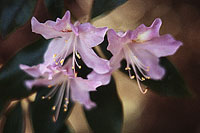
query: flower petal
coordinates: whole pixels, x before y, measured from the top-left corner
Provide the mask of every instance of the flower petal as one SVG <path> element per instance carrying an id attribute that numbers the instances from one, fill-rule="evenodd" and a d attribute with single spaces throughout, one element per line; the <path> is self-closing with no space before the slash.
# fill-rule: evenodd
<path id="1" fill-rule="evenodd" d="M 55 25 L 55 22 L 48 20 L 47 22 L 43 23 L 39 23 L 35 17 L 32 17 L 31 22 L 32 28 L 32 32 L 34 32 L 38 34 L 41 34 L 44 38 L 48 39 L 52 38 L 61 37 L 66 35 L 66 33 L 58 31 L 52 27 Z"/>
<path id="2" fill-rule="evenodd" d="M 147 27 L 143 24 L 139 26 L 133 31 L 133 35 L 132 35 L 131 39 L 136 41 L 137 42 L 143 42 L 149 40 L 150 40 L 155 37 L 159 37 L 159 30 L 161 26 L 162 22 L 161 19 L 157 18 L 157 20 L 156 18 L 150 27 Z"/>
<path id="3" fill-rule="evenodd" d="M 145 43 L 139 44 L 135 44 L 136 49 L 143 49 L 147 50 L 153 54 L 158 57 L 169 56 L 169 55 L 173 55 L 182 44 L 182 42 L 178 41 L 175 40 L 171 35 L 167 34 L 168 35 L 165 35 L 158 37 L 152 39 L 152 40 L 144 42 Z"/>
<path id="4" fill-rule="evenodd" d="M 88 74 L 87 78 L 90 80 L 99 81 L 103 84 L 101 85 L 105 85 L 109 84 L 109 83 L 111 79 L 111 72 L 109 72 L 105 74 L 99 74 L 94 71 L 93 71 L 89 74 Z"/>
<path id="5" fill-rule="evenodd" d="M 101 28 L 97 28 L 93 26 L 89 23 L 83 23 L 85 24 L 80 24 L 78 27 L 80 40 L 84 42 L 87 46 L 88 44 L 88 47 L 93 47 L 103 42 L 105 34 L 107 33 L 105 32 L 109 29 L 107 27 Z"/>
<path id="6" fill-rule="evenodd" d="M 21 70 L 25 71 L 25 72 L 34 77 L 38 77 L 42 75 L 42 71 L 44 70 L 41 71 L 41 69 L 44 69 L 43 66 L 44 65 L 38 64 L 40 65 L 36 65 L 31 67 L 26 65 L 20 64 L 19 66 Z"/>
<path id="7" fill-rule="evenodd" d="M 71 96 L 73 101 L 75 101 L 79 102 L 79 103 L 84 105 L 87 108 L 85 109 L 90 109 L 96 105 L 95 103 L 90 100 L 89 91 L 95 91 L 97 87 L 101 85 L 101 82 L 97 81 L 99 82 L 84 79 L 80 78 L 75 78 L 71 80 Z"/>
<path id="8" fill-rule="evenodd" d="M 50 64 L 51 64 L 55 61 L 54 60 L 53 56 L 56 55 L 56 57 L 54 58 L 64 55 L 66 56 L 62 58 L 64 58 L 68 56 L 68 55 L 72 53 L 72 46 L 71 44 L 73 40 L 73 37 L 71 37 L 67 40 L 66 40 L 63 38 L 56 38 L 51 41 L 47 49 L 47 50 L 44 55 L 44 59 L 45 63 Z"/>
<path id="9" fill-rule="evenodd" d="M 57 22 L 54 28 L 58 30 L 59 31 L 66 30 L 70 30 L 65 32 L 67 34 L 68 31 L 70 34 L 71 30 L 70 32 L 71 29 L 73 31 L 75 35 L 78 35 L 78 28 L 76 27 L 72 24 L 71 25 L 70 18 L 70 11 L 66 11 L 65 15 L 61 18 L 63 19 L 59 19 L 55 22 Z"/>
<path id="10" fill-rule="evenodd" d="M 147 72 L 146 72 L 148 76 L 152 79 L 158 80 L 162 79 L 163 75 L 164 77 L 165 72 L 164 68 L 162 68 L 159 64 L 159 58 L 154 55 L 146 50 L 138 49 L 136 50 L 138 51 L 134 51 L 134 53 L 139 60 L 147 67 L 149 67 L 149 71 Z"/>
<path id="11" fill-rule="evenodd" d="M 119 54 L 119 53 L 122 49 L 123 45 L 129 42 L 130 41 L 131 31 L 128 31 L 124 33 L 124 34 L 120 32 L 116 33 L 113 29 L 109 29 L 107 35 L 109 44 L 107 48 L 113 55 Z"/>
<path id="12" fill-rule="evenodd" d="M 77 47 L 79 54 L 80 52 L 81 57 L 86 65 L 89 67 L 94 69 L 94 71 L 96 71 L 98 73 L 103 74 L 109 72 L 110 68 L 110 64 L 108 60 L 100 58 L 101 57 L 98 57 L 92 49 L 92 48 L 87 47 L 87 45 L 83 43 L 80 42 L 80 40 L 77 40 L 77 42 L 79 46 L 78 49 Z"/>
<path id="13" fill-rule="evenodd" d="M 40 79 L 31 80 L 27 80 L 25 81 L 25 85 L 30 89 L 34 86 L 45 86 L 52 85 L 50 80 L 46 79 L 38 78 Z"/>

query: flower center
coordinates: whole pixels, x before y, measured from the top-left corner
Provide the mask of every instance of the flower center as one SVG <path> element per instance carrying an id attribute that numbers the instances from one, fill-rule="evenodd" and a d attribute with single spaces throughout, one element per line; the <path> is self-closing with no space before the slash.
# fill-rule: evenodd
<path id="1" fill-rule="evenodd" d="M 124 69 L 128 71 L 130 79 L 132 79 L 136 78 L 136 80 L 141 92 L 144 94 L 147 92 L 147 89 L 143 89 L 140 84 L 140 81 L 144 81 L 146 79 L 150 79 L 150 77 L 146 75 L 146 72 L 148 72 L 150 68 L 148 67 L 150 66 L 145 66 L 135 55 L 133 51 L 130 49 L 128 45 L 125 45 L 123 49 L 124 51 L 125 56 L 127 63 L 127 67 Z M 135 75 L 131 75 L 131 68 L 132 66 L 133 72 L 134 70 Z M 143 76 L 140 76 L 138 72 L 141 72 L 139 73 Z M 129 67 L 130 65 L 131 67 Z"/>
<path id="2" fill-rule="evenodd" d="M 54 85 L 48 85 L 48 88 L 52 88 L 51 89 L 47 95 L 43 96 L 42 95 L 42 99 L 46 99 L 50 100 L 56 93 L 56 99 L 53 107 L 52 108 L 53 111 L 55 111 L 55 115 L 53 117 L 53 121 L 56 122 L 56 121 L 58 118 L 58 117 L 60 110 L 63 99 L 65 100 L 63 107 L 64 112 L 66 112 L 68 107 L 69 101 L 69 93 L 70 85 L 70 81 L 68 77 L 68 75 L 64 75 L 64 73 L 59 79 L 60 83 L 57 84 L 53 86 Z"/>

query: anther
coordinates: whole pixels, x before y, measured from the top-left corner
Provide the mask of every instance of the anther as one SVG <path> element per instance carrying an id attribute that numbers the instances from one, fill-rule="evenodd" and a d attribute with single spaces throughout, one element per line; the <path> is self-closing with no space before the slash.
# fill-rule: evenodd
<path id="1" fill-rule="evenodd" d="M 72 66 L 73 71 L 74 70 L 74 66 Z"/>
<path id="2" fill-rule="evenodd" d="M 55 110 L 56 108 L 56 106 L 54 106 L 53 105 L 52 110 Z"/>
<path id="3" fill-rule="evenodd" d="M 150 77 L 146 77 L 146 79 L 150 79 Z"/>
<path id="4" fill-rule="evenodd" d="M 65 109 L 67 106 L 65 103 L 64 105 Z"/>
<path id="5" fill-rule="evenodd" d="M 129 77 L 132 79 L 133 79 L 136 77 L 134 76 Z"/>
<path id="6" fill-rule="evenodd" d="M 42 99 L 45 99 L 45 96 L 42 96 Z"/>
<path id="7" fill-rule="evenodd" d="M 53 57 L 54 58 L 58 55 L 54 54 Z"/>
<path id="8" fill-rule="evenodd" d="M 61 66 L 63 64 L 64 60 L 63 58 L 60 62 Z"/>
<path id="9" fill-rule="evenodd" d="M 55 64 L 58 65 L 57 61 Z"/>
<path id="10" fill-rule="evenodd" d="M 76 57 L 77 55 L 78 59 L 81 59 L 80 55 L 76 52 Z"/>
<path id="11" fill-rule="evenodd" d="M 69 41 L 65 40 L 65 44 L 66 43 Z"/>
<path id="12" fill-rule="evenodd" d="M 69 98 L 65 98 L 65 101 L 69 100 L 67 99 Z"/>
<path id="13" fill-rule="evenodd" d="M 83 67 L 79 66 L 77 67 L 80 69 Z"/>
<path id="14" fill-rule="evenodd" d="M 51 88 L 52 86 L 53 85 L 48 85 L 48 88 Z"/>
<path id="15" fill-rule="evenodd" d="M 126 67 L 125 70 L 130 70 L 131 68 L 130 67 Z"/>
<path id="16" fill-rule="evenodd" d="M 144 79 L 146 78 L 142 77 L 142 81 L 146 80 Z"/>
<path id="17" fill-rule="evenodd" d="M 49 100 L 52 98 L 49 96 L 48 99 Z"/>
<path id="18" fill-rule="evenodd" d="M 67 108 L 64 108 L 64 112 L 68 111 L 67 110 Z"/>

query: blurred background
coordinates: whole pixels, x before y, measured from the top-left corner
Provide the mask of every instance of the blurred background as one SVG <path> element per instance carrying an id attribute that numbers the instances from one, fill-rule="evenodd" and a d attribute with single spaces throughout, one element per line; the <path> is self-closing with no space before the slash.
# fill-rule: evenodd
<path id="1" fill-rule="evenodd" d="M 198 0 L 127 0 L 129 1 L 117 8 L 107 15 L 92 21 L 93 24 L 100 27 L 105 26 L 118 30 L 126 31 L 127 30 L 134 29 L 141 24 L 145 24 L 146 26 L 150 26 L 154 19 L 158 17 L 162 19 L 163 23 L 161 28 L 160 35 L 170 33 L 178 40 L 182 41 L 184 45 L 178 50 L 176 54 L 168 58 L 177 68 L 186 81 L 187 85 L 194 95 L 194 98 L 184 98 L 164 97 L 149 91 L 146 95 L 141 94 L 137 85 L 126 76 L 120 72 L 115 72 L 114 76 L 117 82 L 117 87 L 124 109 L 124 121 L 123 132 L 126 133 L 200 133 L 200 98 L 199 100 L 200 90 L 199 84 L 200 78 L 200 58 L 200 5 Z M 81 108 L 80 105 L 76 105 L 69 119 L 70 122 L 75 131 L 82 133 L 90 131 Z M 89 2 L 86 4 L 90 5 Z M 84 4 L 80 4 L 85 6 Z"/>
<path id="2" fill-rule="evenodd" d="M 150 26 L 154 19 L 158 17 L 162 19 L 163 23 L 160 32 L 161 35 L 170 33 L 178 40 L 182 41 L 184 45 L 177 51 L 177 53 L 169 58 L 179 71 L 184 78 L 188 87 L 193 93 L 193 98 L 185 98 L 165 97 L 149 91 L 145 95 L 141 94 L 135 82 L 122 73 L 118 71 L 114 73 L 114 77 L 116 80 L 118 93 L 122 101 L 124 112 L 124 118 L 123 133 L 200 133 L 200 89 L 199 85 L 200 77 L 200 58 L 200 5 L 198 0 L 128 0 L 126 3 L 115 9 L 106 16 L 101 16 L 93 20 L 92 21 L 93 25 L 100 27 L 106 26 L 115 30 L 120 31 L 132 30 L 141 24 L 145 24 L 146 26 Z M 84 115 L 81 105 L 76 104 L 69 118 L 69 122 L 76 133 L 86 133 L 91 132 Z M 80 18 L 79 20 L 83 22 L 88 20 L 92 0 L 76 0 L 79 6 L 73 5 L 69 6 L 65 5 L 72 13 L 76 17 Z M 16 31 L 12 36 L 14 40 L 8 38 L 6 42 L 5 40 L 0 47 L 0 53 L 4 53 L 4 60 L 8 57 L 8 53 L 12 53 L 16 52 L 15 46 L 11 47 L 15 41 L 19 38 Z M 23 47 L 28 44 L 26 40 L 33 41 L 40 35 L 33 35 L 25 38 L 23 33 Z M 41 13 L 38 9 L 34 15 L 37 14 L 38 18 L 47 17 L 45 10 L 43 8 Z M 31 133 L 31 125 L 28 119 L 27 122 L 26 132 Z M 7 43 L 7 53 L 2 49 L 3 43 Z M 20 31 L 28 27 L 28 32 L 30 32 L 30 24 L 26 24 Z M 27 109 L 27 101 L 23 100 L 24 109 Z M 0 57 L 0 65 L 2 60 Z M 76 9 L 80 7 L 80 10 Z M 83 8 L 84 12 L 81 12 Z M 64 0 L 67 1 L 71 0 Z"/>

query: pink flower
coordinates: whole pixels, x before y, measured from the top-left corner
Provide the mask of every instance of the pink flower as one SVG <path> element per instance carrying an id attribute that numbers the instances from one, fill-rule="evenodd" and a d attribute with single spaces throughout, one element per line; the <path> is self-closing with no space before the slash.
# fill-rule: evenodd
<path id="1" fill-rule="evenodd" d="M 109 72 L 105 74 L 100 74 L 93 72 L 87 76 L 89 79 L 93 79 L 97 78 L 102 81 L 103 85 L 109 83 L 109 81 L 105 81 L 105 78 L 109 80 L 112 72 L 113 71 L 120 67 L 120 61 L 124 58 L 126 59 L 127 63 L 126 71 L 127 69 L 128 71 L 131 79 L 136 78 L 139 87 L 142 93 L 146 93 L 147 90 L 143 90 L 140 84 L 140 81 L 144 81 L 145 79 L 149 79 L 151 78 L 155 80 L 161 80 L 165 73 L 164 67 L 163 69 L 159 64 L 159 57 L 170 56 L 168 55 L 173 55 L 176 51 L 182 44 L 180 41 L 176 41 L 172 36 L 168 34 L 159 36 L 159 31 L 161 24 L 162 23 L 160 19 L 156 19 L 149 28 L 144 25 L 140 25 L 137 29 L 133 31 L 121 32 L 116 33 L 113 29 L 110 29 L 107 34 L 108 38 L 109 45 L 107 49 L 114 55 L 111 59 L 110 63 L 111 68 L 110 72 Z M 136 75 L 131 75 L 131 70 L 132 68 L 135 74 Z"/>
<path id="2" fill-rule="evenodd" d="M 109 65 L 109 61 L 106 60 L 101 58 L 96 55 L 92 48 L 96 46 L 102 42 L 107 31 L 107 28 L 98 28 L 94 27 L 89 23 L 80 24 L 79 22 L 75 22 L 74 24 L 71 24 L 70 19 L 70 13 L 68 10 L 63 17 L 62 19 L 57 18 L 56 22 L 52 21 L 49 20 L 44 23 L 39 23 L 35 17 L 33 17 L 31 21 L 32 27 L 32 31 L 36 33 L 40 34 L 45 38 L 47 39 L 54 38 L 49 45 L 49 46 L 45 55 L 45 63 L 48 64 L 52 64 L 54 61 L 57 65 L 59 63 L 62 65 L 66 57 L 72 53 L 73 54 L 72 61 L 72 69 L 75 69 L 75 64 L 80 68 L 82 67 L 77 63 L 76 58 L 76 57 L 81 58 L 81 56 L 83 60 L 87 66 L 94 69 L 97 73 L 102 73 L 100 74 L 107 73 L 110 69 Z"/>
<path id="3" fill-rule="evenodd" d="M 76 101 L 84 105 L 86 109 L 90 109 L 95 106 L 96 106 L 96 104 L 90 100 L 89 91 L 96 91 L 96 88 L 101 85 L 101 81 L 96 81 L 85 79 L 80 78 L 82 77 L 77 77 L 74 73 L 71 68 L 72 67 L 71 63 L 72 61 L 70 58 L 67 63 L 63 66 L 59 64 L 57 65 L 51 65 L 47 66 L 45 73 L 41 74 L 41 70 L 43 71 L 40 66 L 44 65 L 42 64 L 38 64 L 40 65 L 30 67 L 25 65 L 20 65 L 20 68 L 26 72 L 30 75 L 37 78 L 34 80 L 29 80 L 25 82 L 25 83 L 28 88 L 32 88 L 34 86 L 47 86 L 51 89 L 50 90 L 48 94 L 42 97 L 42 100 L 46 98 L 50 99 L 56 94 L 57 99 L 56 100 L 54 105 L 51 109 L 56 111 L 55 114 L 54 121 L 56 121 L 58 117 L 61 106 L 64 97 L 65 101 L 64 108 L 63 106 L 64 111 L 67 111 L 67 106 L 69 102 L 69 96 L 71 92 L 71 97 L 73 101 Z"/>

